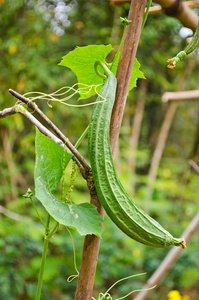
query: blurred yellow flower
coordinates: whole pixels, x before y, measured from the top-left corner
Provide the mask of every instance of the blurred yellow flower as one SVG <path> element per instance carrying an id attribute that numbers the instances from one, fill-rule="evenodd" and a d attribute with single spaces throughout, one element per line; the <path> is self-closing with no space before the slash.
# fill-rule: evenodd
<path id="1" fill-rule="evenodd" d="M 140 250 L 138 249 L 134 249 L 132 252 L 132 253 L 134 257 L 138 257 L 140 254 Z"/>
<path id="2" fill-rule="evenodd" d="M 169 178 L 171 175 L 171 170 L 167 168 L 163 170 L 163 176 L 167 178 Z"/>
<path id="3" fill-rule="evenodd" d="M 16 43 L 12 43 L 9 47 L 9 49 L 8 50 L 10 55 L 12 55 L 16 53 L 17 51 L 17 47 Z"/>
<path id="4" fill-rule="evenodd" d="M 182 298 L 179 292 L 180 291 L 175 290 L 173 290 L 169 292 L 167 296 L 169 300 L 182 300 Z"/>
<path id="5" fill-rule="evenodd" d="M 60 36 L 55 33 L 53 33 L 50 35 L 50 39 L 55 42 L 56 41 L 58 41 L 60 37 L 58 37 Z"/>
<path id="6" fill-rule="evenodd" d="M 182 300 L 190 300 L 190 297 L 187 295 L 183 295 L 181 299 Z"/>

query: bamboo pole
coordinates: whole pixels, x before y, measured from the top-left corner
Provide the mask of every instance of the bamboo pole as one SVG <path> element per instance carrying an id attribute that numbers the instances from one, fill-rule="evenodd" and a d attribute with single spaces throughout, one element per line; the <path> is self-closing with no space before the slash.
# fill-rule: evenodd
<path id="1" fill-rule="evenodd" d="M 170 103 L 162 124 L 159 134 L 157 144 L 156 146 L 151 160 L 151 164 L 149 169 L 147 187 L 146 195 L 146 199 L 148 202 L 151 201 L 153 194 L 156 179 L 158 170 L 163 153 L 171 125 L 173 121 L 179 102 L 175 101 Z M 186 69 L 183 77 L 181 77 L 179 84 L 179 89 L 182 90 L 185 88 L 187 78 L 189 77 L 193 70 L 195 66 L 195 62 L 194 61 L 190 61 Z"/>
<path id="2" fill-rule="evenodd" d="M 199 90 L 191 90 L 189 91 L 171 92 L 165 92 L 162 96 L 162 101 L 166 103 L 166 102 L 173 101 L 188 101 L 199 100 Z"/>
<path id="3" fill-rule="evenodd" d="M 174 102 L 172 102 L 168 108 L 164 119 L 162 124 L 158 138 L 158 141 L 154 151 L 153 156 L 151 160 L 151 163 L 149 171 L 147 184 L 146 199 L 148 203 L 152 200 L 153 196 L 154 188 L 158 170 L 162 156 L 165 146 L 169 131 L 175 115 L 178 105 L 178 103 Z"/>
<path id="4" fill-rule="evenodd" d="M 135 173 L 136 165 L 136 155 L 138 147 L 138 145 L 141 129 L 144 112 L 145 104 L 146 100 L 147 80 L 141 80 L 140 85 L 140 93 L 138 97 L 137 102 L 135 113 L 132 126 L 132 130 L 130 140 L 130 153 L 128 161 L 128 163 L 132 173 L 134 174 Z"/>

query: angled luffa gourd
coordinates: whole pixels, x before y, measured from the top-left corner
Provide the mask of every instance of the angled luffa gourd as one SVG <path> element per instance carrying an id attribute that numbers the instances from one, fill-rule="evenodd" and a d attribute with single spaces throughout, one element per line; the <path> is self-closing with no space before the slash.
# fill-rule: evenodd
<path id="1" fill-rule="evenodd" d="M 143 211 L 136 205 L 125 191 L 117 175 L 114 164 L 111 152 L 109 136 L 110 126 L 110 121 L 115 98 L 117 82 L 116 78 L 113 73 L 109 71 L 107 74 L 107 79 L 96 101 L 99 102 L 94 105 L 90 124 L 88 140 L 88 148 L 92 171 L 96 189 L 99 199 L 107 214 L 112 220 L 125 234 L 141 243 L 151 246 L 158 247 L 166 247 L 172 245 L 180 246 L 186 248 L 184 240 L 175 238 L 157 222 Z M 105 97 L 106 101 L 102 101 Z"/>

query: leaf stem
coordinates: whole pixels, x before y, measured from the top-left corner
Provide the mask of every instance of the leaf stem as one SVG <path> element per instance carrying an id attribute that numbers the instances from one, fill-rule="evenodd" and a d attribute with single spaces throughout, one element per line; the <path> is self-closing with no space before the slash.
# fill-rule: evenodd
<path id="1" fill-rule="evenodd" d="M 121 23 L 124 27 L 124 28 L 122 36 L 118 50 L 114 58 L 112 64 L 111 62 L 110 70 L 111 70 L 113 66 L 115 63 L 115 62 L 118 58 L 119 55 L 120 57 L 121 49 L 124 39 L 125 35 L 127 26 L 131 24 L 132 22 L 133 21 L 126 19 L 128 18 L 124 18 L 120 17 Z"/>
<path id="2" fill-rule="evenodd" d="M 97 60 L 94 65 L 95 70 L 96 74 L 106 80 L 107 79 L 106 74 L 107 75 L 111 73 L 111 72 L 107 66 L 106 65 L 106 64 L 98 60 Z M 100 66 L 103 68 L 103 69 L 106 75 L 105 75 L 100 72 L 97 67 Z"/>
<path id="3" fill-rule="evenodd" d="M 76 149 L 77 149 L 80 144 L 81 143 L 83 139 L 86 135 L 87 134 L 89 129 L 89 124 L 87 127 L 79 138 L 74 146 Z"/>
<path id="4" fill-rule="evenodd" d="M 149 0 L 147 6 L 144 16 L 142 24 L 141 31 L 142 31 L 146 22 L 149 10 L 150 6 L 151 6 L 152 0 Z"/>
<path id="5" fill-rule="evenodd" d="M 49 238 L 50 239 L 55 233 L 58 229 L 59 227 L 59 222 L 56 222 L 55 226 L 53 228 L 50 232 L 48 236 Z"/>
<path id="6" fill-rule="evenodd" d="M 126 29 L 128 26 L 129 25 L 132 23 L 132 20 L 127 20 L 129 19 L 120 17 L 121 22 L 124 27 L 124 28 L 123 32 L 122 37 L 118 51 L 120 51 L 122 46 L 126 30 Z"/>
<path id="7" fill-rule="evenodd" d="M 51 214 L 48 214 L 46 224 L 45 234 L 44 241 L 42 257 L 41 262 L 39 274 L 38 281 L 37 290 L 35 298 L 35 300 L 40 300 L 42 285 L 43 281 L 43 277 L 45 265 L 47 253 L 49 240 L 51 236 L 49 234 L 50 215 Z"/>
<path id="8" fill-rule="evenodd" d="M 23 194 L 23 197 L 30 199 L 31 202 L 37 214 L 39 219 L 45 228 L 46 228 L 46 226 L 42 219 L 42 218 L 39 213 L 35 204 L 34 203 L 34 202 L 32 198 L 33 194 L 31 190 L 29 188 L 27 192 L 24 196 Z"/>

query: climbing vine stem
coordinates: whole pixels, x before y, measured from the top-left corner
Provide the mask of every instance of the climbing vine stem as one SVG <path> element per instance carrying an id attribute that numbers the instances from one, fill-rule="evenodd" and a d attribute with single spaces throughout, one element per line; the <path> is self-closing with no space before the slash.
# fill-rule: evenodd
<path id="1" fill-rule="evenodd" d="M 191 53 L 198 47 L 199 43 L 199 21 L 195 32 L 193 36 L 191 41 L 184 50 L 179 52 L 176 56 L 168 60 L 169 63 L 167 67 L 171 69 L 173 69 L 179 61 L 183 60 L 187 55 Z"/>
<path id="2" fill-rule="evenodd" d="M 47 218 L 45 232 L 44 242 L 43 249 L 41 264 L 39 273 L 37 289 L 36 293 L 35 300 L 40 300 L 42 286 L 43 280 L 44 271 L 46 259 L 48 247 L 49 239 L 50 238 L 49 233 L 50 218 L 51 218 L 49 213 L 47 216 Z"/>

